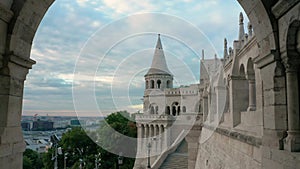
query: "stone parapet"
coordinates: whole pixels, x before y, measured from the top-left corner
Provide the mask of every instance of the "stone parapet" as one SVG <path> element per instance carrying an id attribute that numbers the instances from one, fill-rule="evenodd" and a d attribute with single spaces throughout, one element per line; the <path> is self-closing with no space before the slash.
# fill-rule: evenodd
<path id="1" fill-rule="evenodd" d="M 218 127 L 216 128 L 213 127 L 205 124 L 203 124 L 203 128 L 209 129 L 210 130 L 214 130 L 215 128 L 215 133 L 216 132 L 220 134 L 231 138 L 248 144 L 254 146 L 258 147 L 262 145 L 262 139 L 257 137 L 245 134 L 241 132 L 235 131 L 230 129 Z"/>

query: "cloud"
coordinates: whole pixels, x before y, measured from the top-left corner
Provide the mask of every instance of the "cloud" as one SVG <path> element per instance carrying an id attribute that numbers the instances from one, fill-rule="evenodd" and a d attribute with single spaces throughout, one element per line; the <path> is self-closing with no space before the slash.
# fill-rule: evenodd
<path id="1" fill-rule="evenodd" d="M 197 82 L 199 75 L 199 58 L 202 49 L 206 49 L 206 57 L 213 57 L 214 53 L 222 54 L 223 46 L 223 38 L 227 37 L 229 44 L 237 37 L 238 25 L 238 16 L 241 9 L 237 2 L 216 0 L 183 0 L 166 1 L 150 0 L 141 1 L 133 0 L 124 1 L 116 0 L 106 0 L 102 1 L 94 0 L 68 0 L 64 1 L 56 1 L 46 14 L 35 36 L 31 56 L 37 63 L 30 72 L 25 83 L 24 106 L 24 112 L 54 112 L 61 113 L 75 111 L 72 99 L 72 85 L 79 90 L 95 85 L 95 94 L 101 106 L 101 111 L 107 113 L 115 110 L 115 104 L 120 108 L 133 110 L 140 106 L 144 88 L 144 75 L 150 65 L 157 36 L 155 32 L 161 32 L 165 52 L 169 67 L 174 74 L 178 85 Z M 186 24 L 173 24 L 180 19 L 184 23 L 190 23 L 191 28 L 194 24 L 203 34 L 185 29 Z M 114 95 L 121 103 L 114 103 L 111 97 L 111 88 L 120 95 Z M 126 19 L 127 16 L 135 15 L 153 11 L 152 15 L 146 15 L 138 17 L 130 17 Z M 148 31 L 148 34 L 139 35 L 134 33 Z M 160 13 L 168 14 L 170 17 L 161 17 Z M 75 63 L 77 63 L 77 71 L 74 76 Z M 86 46 L 87 39 L 93 42 Z M 96 110 L 86 110 L 86 112 L 96 112 Z M 97 30 L 101 33 L 97 37 Z M 115 20 L 122 17 L 122 20 Z M 77 60 L 78 56 L 82 57 Z"/>

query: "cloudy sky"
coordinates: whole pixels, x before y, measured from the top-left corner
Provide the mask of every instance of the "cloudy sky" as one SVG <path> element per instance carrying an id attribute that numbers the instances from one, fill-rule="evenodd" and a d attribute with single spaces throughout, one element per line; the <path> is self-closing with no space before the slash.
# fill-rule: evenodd
<path id="1" fill-rule="evenodd" d="M 238 16 L 242 9 L 236 1 L 212 0 L 174 0 L 170 1 L 148 0 L 139 1 L 135 0 L 56 0 L 46 14 L 35 36 L 30 57 L 38 62 L 30 72 L 25 83 L 23 114 L 28 115 L 36 114 L 45 115 L 76 115 L 75 112 L 82 116 L 97 115 L 102 115 L 119 110 L 128 110 L 132 112 L 141 110 L 141 106 L 144 87 L 144 75 L 151 64 L 154 49 L 157 39 L 157 34 L 160 33 L 169 69 L 175 77 L 175 86 L 185 85 L 199 82 L 199 60 L 201 56 L 201 50 L 205 48 L 205 58 L 213 58 L 215 53 L 222 58 L 224 36 L 229 40 L 229 47 L 238 34 Z"/>

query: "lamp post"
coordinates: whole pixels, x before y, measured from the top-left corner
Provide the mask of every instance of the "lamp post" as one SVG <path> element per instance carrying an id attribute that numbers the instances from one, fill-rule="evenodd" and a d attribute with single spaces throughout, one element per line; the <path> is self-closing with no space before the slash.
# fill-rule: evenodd
<path id="1" fill-rule="evenodd" d="M 119 168 L 123 163 L 123 159 L 122 152 L 120 152 L 117 159 L 117 169 L 119 169 Z"/>
<path id="2" fill-rule="evenodd" d="M 148 149 L 148 162 L 147 169 L 151 169 L 150 160 L 150 153 L 151 147 L 151 143 L 149 142 L 147 147 Z"/>
<path id="3" fill-rule="evenodd" d="M 101 164 L 100 161 L 101 163 L 101 159 L 100 156 L 101 158 L 101 153 L 97 154 L 99 155 L 95 155 L 95 169 L 99 169 L 97 168 L 102 165 Z"/>
<path id="4" fill-rule="evenodd" d="M 78 151 L 81 157 L 79 160 L 80 163 L 79 168 L 82 169 L 84 164 L 83 161 L 83 148 L 79 149 L 80 148 L 76 148 Z"/>
<path id="5" fill-rule="evenodd" d="M 53 158 L 52 156 L 52 160 L 54 160 L 54 169 L 58 169 L 58 163 L 57 159 L 59 153 L 60 155 L 62 152 L 61 147 L 58 147 L 59 138 L 54 134 L 55 135 L 51 135 L 50 138 L 50 140 L 54 146 L 55 150 L 55 154 Z"/>
<path id="6" fill-rule="evenodd" d="M 68 153 L 64 153 L 64 169 L 66 169 L 67 158 L 69 157 L 67 157 Z"/>
<path id="7" fill-rule="evenodd" d="M 82 166 L 83 162 L 83 159 L 80 158 L 79 160 L 80 162 L 79 168 L 82 169 L 83 165 Z"/>

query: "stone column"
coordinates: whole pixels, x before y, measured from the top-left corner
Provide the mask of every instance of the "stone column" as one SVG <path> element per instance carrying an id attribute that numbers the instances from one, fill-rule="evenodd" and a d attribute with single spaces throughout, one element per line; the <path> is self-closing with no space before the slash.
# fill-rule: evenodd
<path id="1" fill-rule="evenodd" d="M 142 129 L 141 124 L 137 124 L 137 154 L 139 155 L 142 151 Z"/>
<path id="2" fill-rule="evenodd" d="M 155 154 L 157 150 L 157 141 L 158 137 L 157 139 L 156 125 L 154 125 L 153 130 L 154 130 L 153 134 L 154 132 L 153 138 L 155 138 L 153 141 L 153 153 Z"/>
<path id="3" fill-rule="evenodd" d="M 164 126 L 164 150 L 167 150 L 169 148 L 170 144 L 170 132 L 168 128 L 166 127 L 168 126 Z"/>
<path id="4" fill-rule="evenodd" d="M 256 89 L 255 78 L 253 74 L 252 76 L 250 76 L 248 77 L 249 89 L 249 105 L 247 109 L 247 111 L 255 111 L 256 109 Z"/>
<path id="5" fill-rule="evenodd" d="M 206 121 L 208 114 L 208 97 L 209 96 L 205 95 L 203 97 L 203 107 L 202 105 L 203 109 L 203 121 Z"/>
<path id="6" fill-rule="evenodd" d="M 285 141 L 285 149 L 286 149 L 292 152 L 300 152 L 300 125 L 299 104 L 299 81 L 298 77 L 297 70 L 296 68 L 287 68 L 286 72 L 286 76 L 287 82 L 286 81 L 287 87 L 287 92 L 288 122 L 288 136 Z"/>
<path id="7" fill-rule="evenodd" d="M 216 86 L 215 92 L 216 90 L 216 117 L 218 122 L 222 122 L 224 121 L 223 117 L 224 118 L 223 114 L 225 109 L 226 103 L 226 99 L 225 101 L 227 93 L 225 85 L 221 84 L 217 85 L 219 86 Z"/>
<path id="8" fill-rule="evenodd" d="M 214 91 L 210 91 L 208 94 L 208 102 L 209 100 L 208 109 L 208 118 L 209 122 L 213 122 L 216 118 L 215 116 L 217 115 L 217 106 L 216 102 L 217 102 L 216 96 L 216 92 Z"/>
<path id="9" fill-rule="evenodd" d="M 163 139 L 162 141 L 163 137 L 162 138 L 163 135 L 162 134 L 163 130 L 162 132 L 162 127 L 163 126 L 159 125 L 159 133 L 158 137 L 159 135 L 158 144 L 159 145 L 158 152 L 161 153 L 162 153 L 162 149 Z"/>
<path id="10" fill-rule="evenodd" d="M 22 109 L 23 95 L 24 81 L 28 72 L 28 71 L 35 62 L 33 60 L 24 58 L 12 54 L 4 56 L 5 61 L 0 59 L 0 160 L 1 168 L 22 168 L 22 156 L 26 146 L 23 139 L 23 135 L 21 127 L 21 121 Z M 1 59 L 1 53 L 0 56 Z"/>

